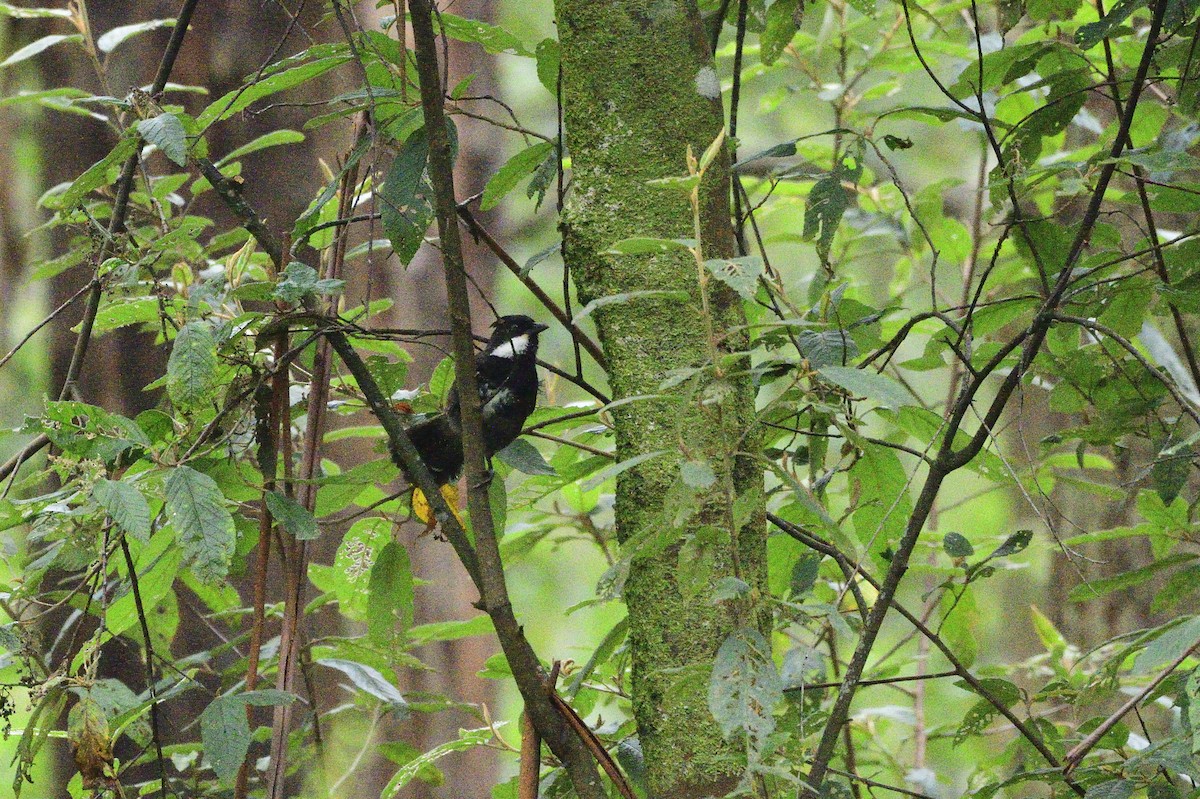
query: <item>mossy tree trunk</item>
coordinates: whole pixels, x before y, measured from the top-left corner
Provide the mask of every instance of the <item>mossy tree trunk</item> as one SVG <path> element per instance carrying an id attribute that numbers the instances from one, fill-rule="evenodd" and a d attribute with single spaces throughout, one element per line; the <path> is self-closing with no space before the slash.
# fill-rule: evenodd
<path id="1" fill-rule="evenodd" d="M 707 283 L 708 318 L 696 259 L 688 252 L 617 256 L 606 253 L 615 242 L 631 237 L 694 238 L 694 209 L 685 190 L 648 184 L 656 179 L 686 175 L 688 147 L 699 157 L 721 132 L 724 122 L 718 83 L 695 3 L 684 0 L 557 0 L 556 7 L 561 42 L 566 140 L 574 174 L 566 211 L 567 255 L 582 301 L 636 292 L 659 291 L 604 305 L 595 312 L 600 336 L 610 364 L 610 383 L 616 399 L 664 393 L 670 398 L 629 402 L 614 410 L 620 461 L 664 450 L 618 476 L 616 516 L 621 543 L 635 554 L 623 592 L 630 616 L 634 708 L 652 797 L 721 796 L 738 781 L 744 767 L 741 744 L 724 741 L 707 705 L 707 677 L 718 647 L 738 625 L 762 626 L 754 604 L 764 580 L 765 542 L 761 471 L 745 453 L 754 450 L 752 388 L 723 354 L 745 351 L 744 315 L 738 296 L 716 280 Z M 728 205 L 729 166 L 723 154 L 709 168 L 699 196 L 699 225 L 705 258 L 731 257 L 735 246 Z M 749 598 L 716 604 L 710 600 L 715 582 L 734 575 L 752 587 Z M 664 391 L 663 383 L 674 371 L 692 369 L 695 375 Z M 693 461 L 684 480 L 681 466 Z"/>

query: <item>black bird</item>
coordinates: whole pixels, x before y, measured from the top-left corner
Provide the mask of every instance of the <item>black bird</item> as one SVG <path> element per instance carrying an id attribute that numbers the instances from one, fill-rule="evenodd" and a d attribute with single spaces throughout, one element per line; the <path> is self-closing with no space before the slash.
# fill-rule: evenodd
<path id="1" fill-rule="evenodd" d="M 535 408 L 539 386 L 536 368 L 538 335 L 548 327 L 524 315 L 501 316 L 493 325 L 493 332 L 483 351 L 476 356 L 475 366 L 482 409 L 482 425 L 488 459 L 518 437 L 527 418 Z M 460 407 L 456 387 L 452 387 L 449 404 L 443 412 L 408 428 L 407 433 L 420 456 L 439 486 L 456 480 L 463 468 L 463 456 Z"/>

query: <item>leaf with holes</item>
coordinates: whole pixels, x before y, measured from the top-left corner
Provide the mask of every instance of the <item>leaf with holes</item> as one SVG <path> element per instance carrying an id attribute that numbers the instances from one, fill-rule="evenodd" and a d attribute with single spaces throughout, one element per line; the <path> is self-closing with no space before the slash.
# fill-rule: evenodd
<path id="1" fill-rule="evenodd" d="M 782 682 L 771 656 L 770 645 L 760 632 L 752 628 L 743 627 L 734 631 L 722 644 L 718 651 L 709 683 L 708 706 L 726 739 L 736 733 L 745 734 L 756 750 L 775 729 L 774 709 L 783 699 Z"/>
<path id="2" fill-rule="evenodd" d="M 390 167 L 380 195 L 382 206 L 381 212 L 384 229 L 402 263 L 408 264 L 423 241 L 426 230 L 433 221 L 432 190 L 426 171 L 428 152 L 428 138 L 423 128 L 411 133 Z"/>
<path id="3" fill-rule="evenodd" d="M 704 265 L 715 277 L 738 293 L 744 300 L 753 301 L 758 287 L 758 282 L 764 272 L 764 262 L 759 256 L 746 256 L 734 258 L 705 260 Z"/>

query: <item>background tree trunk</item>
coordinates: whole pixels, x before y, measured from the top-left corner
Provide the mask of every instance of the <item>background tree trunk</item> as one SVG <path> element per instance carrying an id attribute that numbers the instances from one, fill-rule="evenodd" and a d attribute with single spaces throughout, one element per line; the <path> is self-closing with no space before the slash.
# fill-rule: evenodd
<path id="1" fill-rule="evenodd" d="M 596 312 L 598 328 L 610 366 L 610 382 L 616 399 L 657 393 L 671 370 L 703 366 L 710 362 L 710 343 L 702 308 L 696 262 L 689 254 L 614 257 L 605 253 L 616 241 L 635 236 L 694 238 L 692 208 L 684 192 L 646 185 L 649 180 L 687 174 L 687 148 L 699 156 L 721 131 L 724 121 L 711 59 L 695 2 L 558 0 L 556 7 L 561 41 L 566 135 L 573 166 L 572 190 L 566 208 L 567 258 L 583 302 L 649 288 L 684 292 L 686 301 L 658 295 L 609 304 Z M 753 612 L 730 602 L 717 605 L 693 599 L 696 586 L 682 585 L 680 552 L 685 538 L 719 528 L 727 545 L 716 547 L 711 580 L 735 574 L 756 588 L 762 584 L 765 558 L 761 471 L 746 458 L 724 459 L 723 453 L 754 450 L 754 440 L 737 438 L 751 425 L 753 390 L 747 381 L 705 377 L 698 387 L 692 380 L 670 390 L 671 400 L 637 401 L 615 409 L 618 460 L 666 450 L 618 477 L 616 519 L 623 545 L 644 548 L 633 560 L 623 594 L 629 610 L 633 670 L 633 704 L 648 771 L 648 794 L 663 797 L 723 796 L 743 772 L 737 748 L 724 742 L 707 706 L 707 671 L 719 646 L 733 629 L 753 618 Z M 723 155 L 713 164 L 700 195 L 701 228 L 706 258 L 733 256 L 735 247 L 728 206 L 728 163 Z M 716 281 L 710 284 L 712 321 L 720 352 L 745 351 L 744 317 L 738 297 Z M 718 479 L 700 495 L 689 528 L 671 529 L 685 457 L 708 460 Z M 750 513 L 738 516 L 740 531 L 729 546 L 728 482 Z M 701 406 L 696 398 L 715 390 L 721 401 Z"/>

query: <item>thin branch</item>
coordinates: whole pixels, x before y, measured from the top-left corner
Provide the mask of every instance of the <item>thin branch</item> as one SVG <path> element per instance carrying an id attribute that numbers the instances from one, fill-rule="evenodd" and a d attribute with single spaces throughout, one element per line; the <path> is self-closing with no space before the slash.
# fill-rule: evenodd
<path id="1" fill-rule="evenodd" d="M 1082 741 L 1068 752 L 1064 758 L 1064 777 L 1068 776 L 1088 753 L 1123 717 L 1135 708 L 1186 660 L 1190 656 L 1200 647 L 1200 639 L 1182 653 L 1146 686 L 1111 715 Z"/>
<path id="2" fill-rule="evenodd" d="M 519 265 L 473 216 L 466 203 L 456 205 L 458 214 L 466 224 L 473 237 L 483 242 L 494 254 L 571 334 L 574 340 L 582 346 L 603 369 L 608 370 L 607 360 L 600 346 L 578 327 L 562 309 Z"/>
<path id="3" fill-rule="evenodd" d="M 554 694 L 547 677 L 515 617 L 508 593 L 488 496 L 489 482 L 471 330 L 470 303 L 457 218 L 451 149 L 444 120 L 444 91 L 438 69 L 432 0 L 411 0 L 410 7 L 415 53 L 425 127 L 429 140 L 429 171 L 441 243 L 456 366 L 456 384 L 460 402 L 469 508 L 474 528 L 482 604 L 492 621 L 531 719 L 545 742 L 562 762 L 577 794 L 583 799 L 603 799 L 607 795 L 584 738 L 574 733 L 550 698 Z"/>

